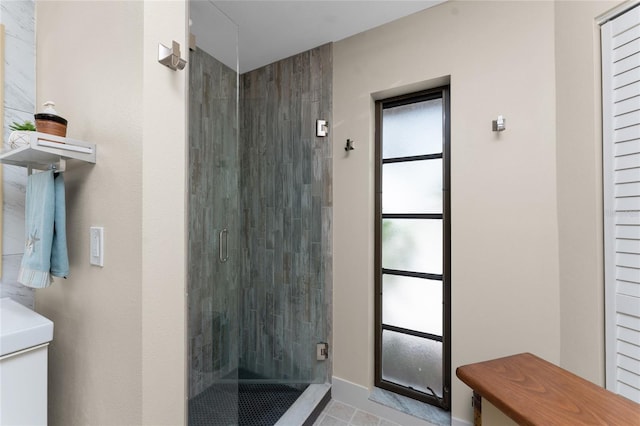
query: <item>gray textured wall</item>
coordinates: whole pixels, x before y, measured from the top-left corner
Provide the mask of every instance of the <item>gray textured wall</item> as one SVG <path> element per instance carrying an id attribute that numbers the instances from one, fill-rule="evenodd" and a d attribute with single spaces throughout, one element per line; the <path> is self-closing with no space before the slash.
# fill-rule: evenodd
<path id="1" fill-rule="evenodd" d="M 315 137 L 315 119 L 332 119 L 332 45 L 325 45 L 240 76 L 240 145 L 237 140 L 235 72 L 200 50 L 190 54 L 189 140 L 189 264 L 188 273 L 190 397 L 197 395 L 216 381 L 240 367 L 263 377 L 296 381 L 326 382 L 330 361 L 316 362 L 315 343 L 330 340 L 332 180 L 332 158 L 331 137 Z M 218 258 L 219 230 L 229 228 L 229 262 L 221 263 Z"/>
<path id="2" fill-rule="evenodd" d="M 316 342 L 328 341 L 330 332 L 328 307 L 331 300 L 332 137 L 315 137 L 315 119 L 332 120 L 332 45 L 328 44 L 241 75 L 241 110 L 240 178 L 242 217 L 242 268 L 240 309 L 241 345 L 241 367 L 267 377 L 294 380 L 313 380 L 323 382 L 327 379 L 328 362 L 317 362 L 315 356 Z"/>

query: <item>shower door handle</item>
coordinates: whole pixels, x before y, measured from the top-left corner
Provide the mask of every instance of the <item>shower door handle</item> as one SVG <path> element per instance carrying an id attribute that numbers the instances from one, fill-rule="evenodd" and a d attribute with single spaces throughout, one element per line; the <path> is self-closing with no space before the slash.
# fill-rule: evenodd
<path id="1" fill-rule="evenodd" d="M 228 229 L 226 228 L 219 232 L 219 259 L 222 264 L 228 261 Z"/>

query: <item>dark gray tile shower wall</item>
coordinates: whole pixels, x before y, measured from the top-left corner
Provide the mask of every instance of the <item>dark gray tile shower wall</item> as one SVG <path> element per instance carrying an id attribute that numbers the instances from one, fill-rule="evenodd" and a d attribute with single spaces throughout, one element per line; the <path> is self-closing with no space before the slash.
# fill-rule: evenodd
<path id="1" fill-rule="evenodd" d="M 239 368 L 270 379 L 306 382 L 327 380 L 330 361 L 316 362 L 315 343 L 330 340 L 332 187 L 332 156 L 331 137 L 315 137 L 315 119 L 332 119 L 332 45 L 325 45 L 240 76 L 239 127 L 237 122 L 236 73 L 200 49 L 190 53 L 189 138 L 189 211 L 188 281 L 189 397 L 194 398 L 220 379 L 235 376 Z M 228 229 L 229 261 L 219 262 L 220 230 Z"/>
<path id="2" fill-rule="evenodd" d="M 241 109 L 240 179 L 242 218 L 242 265 L 240 307 L 241 349 L 240 367 L 270 378 L 324 382 L 327 378 L 328 361 L 316 362 L 316 343 L 329 340 L 330 335 L 328 304 L 331 299 L 332 137 L 315 137 L 315 119 L 332 120 L 332 45 L 328 44 L 241 75 Z"/>

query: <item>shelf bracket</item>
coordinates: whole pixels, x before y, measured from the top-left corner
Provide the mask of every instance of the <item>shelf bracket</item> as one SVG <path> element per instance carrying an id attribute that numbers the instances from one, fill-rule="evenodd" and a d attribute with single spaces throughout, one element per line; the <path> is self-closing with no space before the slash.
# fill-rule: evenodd
<path id="1" fill-rule="evenodd" d="M 57 165 L 56 164 L 52 164 L 51 168 L 56 172 L 64 172 L 66 169 L 66 159 L 61 157 Z"/>
<path id="2" fill-rule="evenodd" d="M 56 173 L 65 172 L 66 170 L 66 159 L 61 157 L 58 163 L 52 163 L 49 168 L 49 169 L 54 171 Z M 27 168 L 27 172 L 28 176 L 32 175 L 34 169 L 32 165 L 28 165 Z"/>

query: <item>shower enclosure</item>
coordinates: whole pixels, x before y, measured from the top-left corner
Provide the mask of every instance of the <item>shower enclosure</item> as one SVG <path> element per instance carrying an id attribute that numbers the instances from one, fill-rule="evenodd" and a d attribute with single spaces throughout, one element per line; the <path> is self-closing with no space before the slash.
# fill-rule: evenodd
<path id="1" fill-rule="evenodd" d="M 315 119 L 331 119 L 331 45 L 326 45 L 243 74 L 238 71 L 238 28 L 214 3 L 207 1 L 190 1 L 191 33 L 196 37 L 188 58 L 189 86 L 189 186 L 188 301 L 189 425 L 273 425 L 310 383 L 328 382 L 329 360 L 317 360 L 317 346 L 330 340 L 329 308 L 331 281 L 331 140 L 315 137 Z"/>

